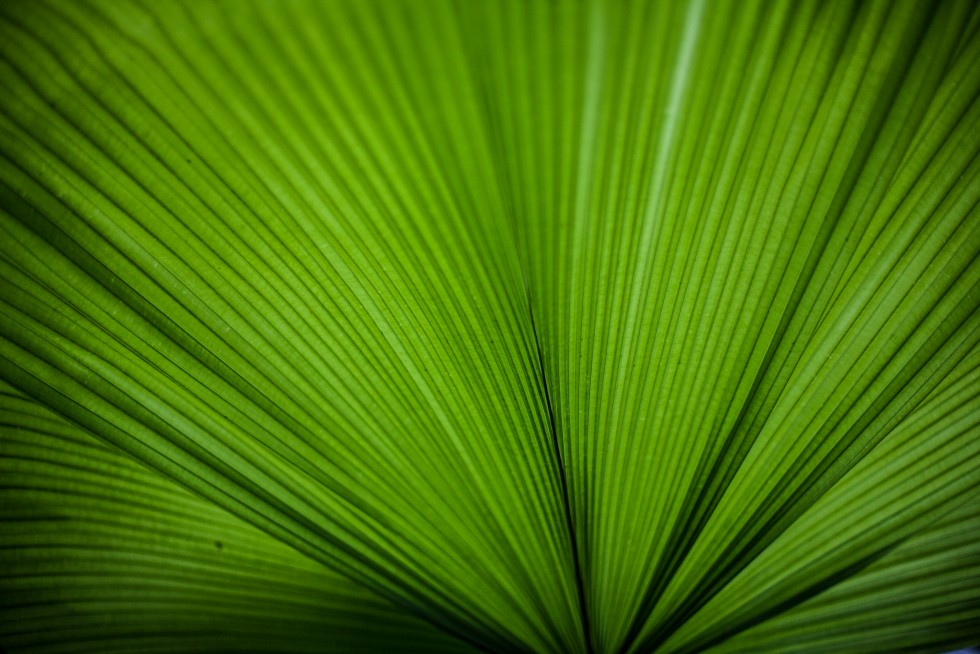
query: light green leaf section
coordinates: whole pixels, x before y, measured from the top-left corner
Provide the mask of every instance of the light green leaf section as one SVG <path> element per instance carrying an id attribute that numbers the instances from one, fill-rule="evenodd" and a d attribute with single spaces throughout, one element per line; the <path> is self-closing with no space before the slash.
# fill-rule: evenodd
<path id="1" fill-rule="evenodd" d="M 802 527 L 821 506 L 835 506 L 857 522 L 890 511 L 894 521 L 876 532 L 877 546 L 885 550 L 924 524 L 922 520 L 978 485 L 976 380 L 961 389 L 964 415 L 947 428 L 928 399 L 977 352 L 980 225 L 978 218 L 980 130 L 980 44 L 976 3 L 699 3 L 691 3 L 521 4 L 488 7 L 477 23 L 490 25 L 480 46 L 492 54 L 483 85 L 494 109 L 497 141 L 528 263 L 532 299 L 565 462 L 595 644 L 599 651 L 697 650 L 789 606 L 787 597 L 813 593 L 867 555 L 848 533 L 825 537 L 840 556 L 812 568 L 785 531 L 792 525 L 813 539 L 817 526 Z M 915 455 L 937 467 L 928 482 L 877 462 L 877 447 L 899 442 L 911 421 L 938 421 L 915 432 Z M 861 504 L 869 489 L 846 484 L 892 473 L 907 483 Z M 737 581 L 752 578 L 757 600 Z"/>
<path id="2" fill-rule="evenodd" d="M 241 3 L 232 11 L 221 3 L 14 3 L 3 3 L 2 219 L 3 331 L 0 349 L 5 375 L 19 389 L 295 548 L 350 575 L 452 631 L 502 649 L 575 650 L 581 642 L 578 602 L 566 520 L 523 284 L 511 234 L 498 228 L 501 201 L 463 60 L 448 6 L 419 12 L 406 5 Z"/>
<path id="3" fill-rule="evenodd" d="M 5 386 L 0 393 L 0 422 L 4 430 L 0 448 L 0 638 L 9 652 L 303 652 L 395 651 L 436 652 L 476 651 L 352 583 L 132 460 Z"/>
<path id="4" fill-rule="evenodd" d="M 23 424 L 3 426 L 4 465 L 37 446 L 46 464 L 16 464 L 32 481 L 16 493 L 58 487 L 73 457 L 129 458 L 153 487 L 220 519 L 290 571 L 248 577 L 252 595 L 220 614 L 235 637 L 258 632 L 232 618 L 296 586 L 297 615 L 275 606 L 266 617 L 295 619 L 297 652 L 345 623 L 320 593 L 357 596 L 352 638 L 365 616 L 391 616 L 391 634 L 424 632 L 409 614 L 487 650 L 504 652 L 935 651 L 980 641 L 980 95 L 980 7 L 976 2 L 788 1 L 532 2 L 373 0 L 191 2 L 14 0 L 0 5 L 0 378 L 11 387 L 8 415 L 58 414 L 58 434 L 26 438 Z M 236 574 L 233 548 L 173 551 L 174 566 L 200 560 L 208 580 Z M 143 546 L 129 528 L 93 525 L 85 537 Z M 94 434 L 106 445 L 56 445 L 69 434 Z M 17 533 L 38 546 L 49 533 L 24 525 Z M 13 625 L 22 607 L 14 601 L 0 618 Z M 106 474 L 78 481 L 116 489 Z"/>

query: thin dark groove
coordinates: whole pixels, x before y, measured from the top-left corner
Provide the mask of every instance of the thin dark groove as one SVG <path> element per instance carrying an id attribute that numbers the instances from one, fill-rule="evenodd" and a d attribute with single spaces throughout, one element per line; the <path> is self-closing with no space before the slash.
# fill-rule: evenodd
<path id="1" fill-rule="evenodd" d="M 529 296 L 528 303 L 528 310 L 539 366 L 539 375 L 548 412 L 550 434 L 558 469 L 562 500 L 573 560 L 577 593 L 586 651 L 590 654 L 594 654 L 589 615 L 585 598 L 584 583 L 575 528 L 571 510 L 566 470 L 559 443 L 557 426 L 550 389 L 548 383 L 539 333 L 534 317 L 533 305 Z"/>

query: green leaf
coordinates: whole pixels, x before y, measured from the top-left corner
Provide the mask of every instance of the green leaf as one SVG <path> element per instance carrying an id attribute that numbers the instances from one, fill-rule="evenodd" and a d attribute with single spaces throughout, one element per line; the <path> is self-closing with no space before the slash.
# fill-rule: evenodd
<path id="1" fill-rule="evenodd" d="M 0 463 L 3 495 L 0 645 L 12 651 L 429 651 L 457 646 L 504 652 L 935 651 L 980 642 L 980 256 L 980 11 L 975 1 L 561 2 L 363 0 L 214 1 L 10 0 L 0 5 Z"/>
<path id="2" fill-rule="evenodd" d="M 370 593 L 140 465 L 6 387 L 0 395 L 0 418 L 5 430 L 0 459 L 0 533 L 5 547 L 0 551 L 0 568 L 11 573 L 2 580 L 5 645 L 13 650 L 60 651 L 308 652 L 407 649 L 421 652 L 470 651 L 462 643 L 401 612 Z"/>

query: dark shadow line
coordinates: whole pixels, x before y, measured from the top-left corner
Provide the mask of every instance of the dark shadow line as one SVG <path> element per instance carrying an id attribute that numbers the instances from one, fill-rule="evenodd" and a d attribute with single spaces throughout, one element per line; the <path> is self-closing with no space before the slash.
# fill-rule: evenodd
<path id="1" fill-rule="evenodd" d="M 587 654 L 595 654 L 592 641 L 590 621 L 585 598 L 584 583 L 575 527 L 571 509 L 566 469 L 559 442 L 558 431 L 550 390 L 545 370 L 544 358 L 529 291 L 528 292 L 528 308 L 532 331 L 538 358 L 540 380 L 547 407 L 552 443 L 559 474 L 562 500 L 573 560 L 580 615 L 582 622 Z"/>

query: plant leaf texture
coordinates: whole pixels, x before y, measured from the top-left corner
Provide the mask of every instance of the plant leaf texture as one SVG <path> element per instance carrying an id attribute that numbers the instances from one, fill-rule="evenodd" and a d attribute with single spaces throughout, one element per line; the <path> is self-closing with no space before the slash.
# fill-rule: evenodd
<path id="1" fill-rule="evenodd" d="M 730 652 L 940 652 L 980 643 L 980 4 L 972 0 L 234 0 L 6 0 L 0 3 L 0 648 L 9 652 L 519 652 L 587 654 Z"/>

